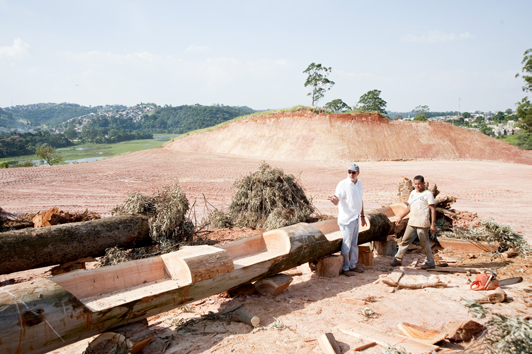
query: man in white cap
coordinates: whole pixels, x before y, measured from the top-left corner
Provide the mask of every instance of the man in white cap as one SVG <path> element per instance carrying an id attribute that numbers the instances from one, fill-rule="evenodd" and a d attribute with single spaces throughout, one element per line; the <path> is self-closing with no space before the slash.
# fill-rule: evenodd
<path id="1" fill-rule="evenodd" d="M 363 195 L 362 182 L 358 180 L 359 170 L 359 166 L 353 163 L 348 168 L 348 176 L 345 180 L 340 181 L 336 188 L 335 195 L 327 197 L 334 205 L 338 205 L 338 222 L 343 240 L 341 249 L 341 253 L 344 258 L 343 274 L 347 276 L 353 276 L 357 273 L 363 273 L 362 268 L 356 266 L 358 259 L 358 242 L 359 220 L 362 227 L 366 226 L 363 204 Z"/>

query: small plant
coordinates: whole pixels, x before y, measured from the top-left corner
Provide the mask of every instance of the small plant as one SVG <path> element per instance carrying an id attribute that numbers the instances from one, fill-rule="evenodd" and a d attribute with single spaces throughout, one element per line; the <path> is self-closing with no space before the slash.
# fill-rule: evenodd
<path id="1" fill-rule="evenodd" d="M 370 318 L 378 318 L 378 314 L 369 306 L 367 306 L 363 308 L 360 313 L 362 315 L 369 319 Z"/>
<path id="2" fill-rule="evenodd" d="M 287 328 L 281 320 L 277 318 L 273 318 L 276 320 L 267 327 L 277 330 L 283 330 Z"/>
<path id="3" fill-rule="evenodd" d="M 398 349 L 393 346 L 389 344 L 387 344 L 387 346 L 382 350 L 380 354 L 409 354 L 409 352 L 402 346 L 400 346 L 400 349 Z"/>
<path id="4" fill-rule="evenodd" d="M 0 162 L 0 168 L 9 168 L 9 162 L 7 161 L 4 161 Z"/>

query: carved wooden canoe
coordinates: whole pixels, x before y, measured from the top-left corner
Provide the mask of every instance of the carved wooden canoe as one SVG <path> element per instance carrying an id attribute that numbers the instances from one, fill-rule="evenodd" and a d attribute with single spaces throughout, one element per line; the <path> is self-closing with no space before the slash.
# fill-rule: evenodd
<path id="1" fill-rule="evenodd" d="M 190 246 L 168 254 L 96 269 L 76 271 L 46 279 L 41 279 L 0 288 L 0 353 L 12 354 L 25 353 L 44 353 L 124 324 L 142 319 L 227 290 L 240 285 L 256 281 L 340 250 L 342 238 L 335 219 L 310 224 L 302 223 L 275 230 L 219 246 Z M 406 206 L 398 204 L 368 212 L 368 225 L 359 231 L 359 244 L 374 240 L 385 240 L 387 235 L 396 229 L 393 222 Z"/>

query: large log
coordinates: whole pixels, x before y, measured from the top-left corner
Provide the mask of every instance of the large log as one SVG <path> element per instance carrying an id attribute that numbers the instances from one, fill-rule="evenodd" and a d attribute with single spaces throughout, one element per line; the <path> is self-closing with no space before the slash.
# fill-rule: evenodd
<path id="1" fill-rule="evenodd" d="M 123 247 L 130 247 L 149 237 L 149 228 L 147 218 L 142 216 L 127 215 L 106 218 L 83 222 L 64 224 L 53 226 L 10 231 L 0 233 L 0 275 L 34 268 L 61 264 L 90 256 L 95 257 L 105 255 L 105 249 L 116 246 Z"/>
<path id="2" fill-rule="evenodd" d="M 335 219 L 310 224 L 301 223 L 216 247 L 210 246 L 191 246 L 168 254 L 96 269 L 75 271 L 46 279 L 0 287 L 0 353 L 44 353 L 131 322 L 140 320 L 191 302 L 234 288 L 239 285 L 254 282 L 340 250 L 342 238 Z M 374 239 L 385 239 L 392 226 L 390 220 L 384 213 L 372 212 L 369 218 L 370 224 L 360 230 L 360 243 L 365 243 Z"/>

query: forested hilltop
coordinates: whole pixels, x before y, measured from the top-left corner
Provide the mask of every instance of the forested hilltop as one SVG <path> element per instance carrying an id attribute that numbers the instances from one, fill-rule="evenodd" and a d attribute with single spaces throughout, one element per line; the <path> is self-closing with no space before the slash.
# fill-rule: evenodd
<path id="1" fill-rule="evenodd" d="M 115 105 L 85 107 L 77 104 L 63 103 L 59 104 L 49 103 L 41 103 L 32 105 L 18 106 L 0 109 L 0 157 L 12 157 L 33 153 L 37 147 L 43 144 L 56 148 L 72 145 L 74 141 L 81 143 L 115 143 L 129 140 L 148 139 L 153 138 L 153 133 L 160 133 L 179 134 L 216 125 L 240 116 L 257 112 L 249 107 L 237 107 L 220 105 L 204 106 L 198 104 L 173 107 L 167 105 L 163 107 L 150 103 L 143 103 L 130 107 Z"/>
<path id="2" fill-rule="evenodd" d="M 9 107 L 0 110 L 0 126 L 1 130 L 18 129 L 34 130 L 39 128 L 57 132 L 63 132 L 71 125 L 79 134 L 88 123 L 97 128 L 105 128 L 111 125 L 115 128 L 133 131 L 141 131 L 155 133 L 182 133 L 215 125 L 242 115 L 250 114 L 257 111 L 247 107 L 216 105 L 208 106 L 198 105 L 185 105 L 174 107 L 166 105 L 162 107 L 152 103 L 143 103 L 130 107 L 119 105 L 93 106 L 88 107 L 70 103 L 42 103 L 38 104 Z"/>

